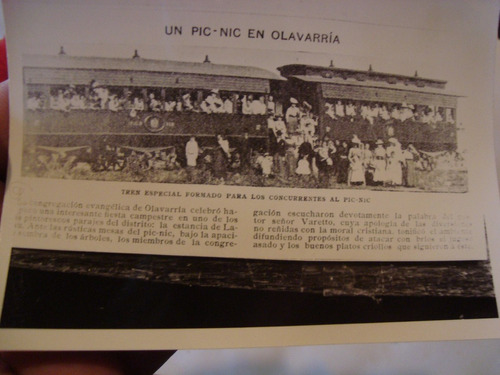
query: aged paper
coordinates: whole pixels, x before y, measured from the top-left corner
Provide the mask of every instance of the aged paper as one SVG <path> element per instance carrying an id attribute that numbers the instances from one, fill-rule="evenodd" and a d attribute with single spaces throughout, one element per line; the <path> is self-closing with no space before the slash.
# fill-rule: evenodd
<path id="1" fill-rule="evenodd" d="M 13 129 L 11 191 L 16 191 L 13 242 L 18 247 L 247 258 L 338 260 L 469 260 L 486 258 L 485 207 L 477 203 L 484 197 L 483 160 L 476 160 L 473 150 L 482 133 L 476 124 L 491 121 L 479 78 L 465 74 L 478 56 L 456 46 L 464 34 L 441 27 L 408 28 L 323 19 L 296 29 L 289 17 L 235 14 L 234 25 L 225 26 L 219 13 L 173 10 L 153 16 L 153 7 L 139 11 L 131 5 L 119 11 L 137 23 L 106 22 L 99 31 L 86 30 L 86 25 L 95 21 L 93 12 L 81 16 L 82 30 L 63 17 L 60 28 L 33 25 L 38 39 L 24 29 L 15 33 L 9 59 L 14 66 L 13 85 L 18 77 L 23 79 L 22 92 L 13 91 Z M 71 40 L 61 40 L 61 28 L 67 27 Z M 142 18 L 154 17 L 146 29 Z M 377 35 L 367 43 L 366 35 Z"/>
<path id="2" fill-rule="evenodd" d="M 178 345 L 185 347 L 268 345 L 337 342 L 338 329 L 359 330 L 357 323 L 374 323 L 348 342 L 452 338 L 441 322 L 433 332 L 415 333 L 412 327 L 423 322 L 408 325 L 408 334 L 380 334 L 380 322 L 392 322 L 403 333 L 407 325 L 393 322 L 472 319 L 445 323 L 468 327 L 484 324 L 472 334 L 465 327 L 452 337 L 495 337 L 497 312 L 495 290 L 498 206 L 492 142 L 492 88 L 495 18 L 489 15 L 495 4 L 413 3 L 316 3 L 306 9 L 299 3 L 215 4 L 196 2 L 145 3 L 104 1 L 100 3 L 5 1 L 11 87 L 10 172 L 2 224 L 1 266 L 6 276 L 0 283 L 5 293 L 1 324 L 5 336 L 29 342 L 16 328 L 156 328 L 201 328 Z M 188 292 L 188 310 L 194 312 L 208 295 L 225 302 L 207 302 L 207 316 L 187 317 L 185 307 L 178 306 L 160 319 L 152 319 L 140 309 L 115 317 L 124 302 L 113 302 L 114 294 L 126 280 L 136 283 L 130 301 L 141 295 L 147 305 L 157 300 L 158 286 L 167 296 Z M 55 298 L 52 289 L 62 284 L 77 289 L 95 288 L 110 300 L 101 317 L 94 298 L 69 291 L 79 302 L 48 314 L 50 304 L 65 306 L 65 292 Z M 254 328 L 240 341 L 229 340 L 241 332 L 230 328 L 285 326 L 281 339 L 251 339 L 258 328 Z M 311 326 L 333 325 L 327 336 L 303 335 L 287 326 Z M 247 304 L 275 311 L 270 316 L 241 318 L 239 310 Z M 303 316 L 285 313 L 290 309 L 301 309 L 310 296 L 318 307 Z M 224 341 L 211 341 L 207 328 L 225 328 Z M 156 340 L 151 347 L 176 346 L 173 336 Z M 418 301 L 418 308 L 396 314 L 398 304 Z M 105 347 L 117 347 L 111 337 L 128 337 L 129 332 L 114 331 Z M 223 308 L 228 301 L 245 301 L 236 310 Z M 476 17 L 490 21 L 479 24 L 466 22 Z M 296 306 L 284 302 L 297 294 Z M 343 313 L 337 310 L 338 303 L 348 306 Z M 40 290 L 26 285 L 47 285 Z M 67 331 L 53 331 L 62 338 Z M 30 303 L 38 295 L 39 305 Z"/>

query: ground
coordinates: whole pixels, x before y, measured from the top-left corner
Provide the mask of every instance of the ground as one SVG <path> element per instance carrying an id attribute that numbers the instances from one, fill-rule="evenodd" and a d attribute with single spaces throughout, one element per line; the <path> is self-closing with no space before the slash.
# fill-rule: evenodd
<path id="1" fill-rule="evenodd" d="M 163 168 L 152 168 L 146 169 L 126 167 L 122 170 L 107 170 L 93 171 L 88 163 L 78 163 L 74 165 L 61 163 L 58 167 L 45 169 L 24 168 L 23 174 L 28 177 L 35 177 L 59 179 L 109 181 L 145 182 L 158 183 L 220 185 L 241 186 L 288 187 L 308 189 L 320 188 L 335 189 L 361 189 L 395 191 L 451 192 L 456 193 L 466 192 L 468 188 L 467 170 L 463 169 L 444 169 L 437 168 L 431 171 L 417 171 L 417 185 L 413 187 L 391 186 L 349 186 L 336 182 L 332 176 L 326 187 L 324 183 L 320 185 L 313 176 L 302 178 L 295 176 L 287 180 L 274 175 L 264 177 L 256 171 L 251 170 L 247 172 L 228 171 L 225 179 L 215 178 L 208 168 L 200 167 L 190 169 L 182 167 L 167 171 Z"/>

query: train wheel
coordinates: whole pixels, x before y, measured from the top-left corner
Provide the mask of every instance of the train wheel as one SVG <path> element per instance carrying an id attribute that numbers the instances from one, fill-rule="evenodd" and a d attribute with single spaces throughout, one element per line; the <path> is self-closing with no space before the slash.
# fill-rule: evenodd
<path id="1" fill-rule="evenodd" d="M 155 133 L 159 132 L 164 129 L 165 125 L 165 123 L 161 117 L 157 115 L 150 115 L 145 118 L 144 123 L 145 128 L 149 131 L 153 133 Z"/>

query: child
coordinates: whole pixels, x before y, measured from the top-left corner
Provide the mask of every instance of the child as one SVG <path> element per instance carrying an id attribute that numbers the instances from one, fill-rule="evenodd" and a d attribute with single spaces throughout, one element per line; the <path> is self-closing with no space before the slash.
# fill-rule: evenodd
<path id="1" fill-rule="evenodd" d="M 298 161 L 298 165 L 295 172 L 299 175 L 302 176 L 308 176 L 311 174 L 311 170 L 307 155 L 303 155 L 301 159 Z"/>
<path id="2" fill-rule="evenodd" d="M 262 171 L 262 175 L 265 177 L 269 177 L 271 173 L 273 165 L 273 159 L 267 152 L 264 156 L 260 156 L 257 158 L 257 162 L 260 166 Z"/>

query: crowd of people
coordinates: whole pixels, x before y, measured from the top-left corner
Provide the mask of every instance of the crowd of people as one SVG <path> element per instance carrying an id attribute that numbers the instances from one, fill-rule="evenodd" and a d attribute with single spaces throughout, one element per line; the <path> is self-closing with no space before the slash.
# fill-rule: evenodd
<path id="1" fill-rule="evenodd" d="M 297 181 L 305 185 L 322 187 L 326 188 L 343 184 L 350 186 L 403 186 L 412 187 L 417 185 L 417 169 L 422 169 L 422 154 L 411 144 L 404 148 L 396 138 L 391 138 L 386 142 L 378 139 L 373 147 L 368 141 L 364 143 L 355 135 L 349 142 L 329 139 L 315 140 L 311 143 L 302 137 L 287 137 L 278 130 L 275 145 L 268 151 L 252 148 L 247 135 L 230 145 L 229 140 L 221 135 L 217 135 L 217 145 L 213 147 L 201 147 L 194 135 L 185 145 L 185 165 L 190 176 L 197 170 L 209 170 L 214 178 L 222 182 L 227 178 L 230 172 L 236 172 L 245 175 L 256 175 L 265 180 L 275 178 L 286 186 Z M 181 168 L 181 164 L 169 163 L 170 169 Z M 169 161 L 175 153 L 173 148 L 169 154 Z"/>
<path id="2" fill-rule="evenodd" d="M 245 93 L 223 92 L 216 89 L 202 91 L 198 90 L 169 92 L 163 94 L 157 89 L 129 89 L 106 87 L 93 80 L 86 87 L 71 85 L 51 89 L 48 97 L 40 92 L 29 92 L 27 99 L 27 109 L 33 111 L 48 108 L 53 110 L 66 112 L 72 110 L 88 109 L 93 110 L 108 110 L 112 112 L 127 111 L 133 117 L 142 112 L 178 112 L 221 113 L 252 115 L 273 115 L 282 113 L 281 103 L 276 103 L 272 95 Z M 364 121 L 372 125 L 383 122 L 392 121 L 398 121 L 404 123 L 408 121 L 414 121 L 432 125 L 440 123 L 455 124 L 454 108 L 436 107 L 425 105 L 416 105 L 404 103 L 371 103 L 340 99 L 325 104 L 324 111 L 327 117 L 337 121 L 352 122 Z M 286 121 L 292 128 L 300 120 L 299 113 L 307 113 L 311 106 L 305 100 L 299 107 L 298 102 L 294 99 L 297 103 L 291 105 L 286 112 Z"/>
<path id="3" fill-rule="evenodd" d="M 238 113 L 246 115 L 263 115 L 274 114 L 276 110 L 276 104 L 272 96 L 268 95 L 247 93 L 221 92 L 217 89 L 207 90 L 202 91 L 198 90 L 170 92 L 162 95 L 161 90 L 150 89 L 140 90 L 129 90 L 121 88 L 112 88 L 101 85 L 96 81 L 92 81 L 87 87 L 71 85 L 51 89 L 48 97 L 40 92 L 29 92 L 27 99 L 27 109 L 33 111 L 49 108 L 53 110 L 67 112 L 73 110 L 91 109 L 90 110 L 128 111 L 133 118 L 140 112 L 146 111 L 151 112 L 188 112 L 211 113 Z"/>
<path id="4" fill-rule="evenodd" d="M 189 170 L 199 168 L 201 157 L 204 166 L 210 169 L 214 177 L 223 180 L 229 170 L 244 172 L 256 172 L 264 178 L 274 177 L 285 183 L 296 178 L 305 182 L 312 181 L 321 186 L 327 187 L 334 183 L 353 185 L 370 185 L 415 186 L 415 171 L 418 166 L 422 167 L 422 154 L 411 144 L 404 148 L 394 136 L 385 141 L 381 139 L 362 142 L 355 133 L 350 140 L 335 140 L 330 138 L 327 131 L 320 139 L 318 132 L 318 117 L 312 110 L 313 106 L 306 101 L 300 102 L 292 96 L 284 112 L 281 103 L 277 104 L 271 95 L 240 94 L 228 92 L 222 93 L 217 89 L 179 93 L 176 97 L 158 94 L 158 90 L 129 90 L 108 88 L 93 80 L 87 87 L 69 85 L 51 90 L 49 98 L 44 98 L 43 94 L 32 92 L 27 97 L 27 109 L 34 111 L 44 108 L 65 112 L 75 109 L 87 109 L 116 111 L 127 110 L 133 118 L 141 111 L 160 112 L 187 111 L 205 113 L 236 113 L 267 116 L 268 141 L 266 149 L 252 146 L 249 133 L 239 137 L 218 135 L 215 147 L 199 147 L 194 135 L 185 145 L 185 155 L 181 156 L 182 164 L 176 157 L 180 147 L 170 146 L 169 151 L 153 156 L 134 152 L 130 160 L 132 164 L 150 168 L 155 160 L 167 165 L 166 169 L 175 169 L 185 165 Z M 367 103 L 348 100 L 338 100 L 333 103 L 325 103 L 325 114 L 333 120 L 349 122 L 365 121 L 371 124 L 383 121 L 396 120 L 403 122 L 410 120 L 433 124 L 440 122 L 454 123 L 454 111 L 450 108 L 434 108 L 422 105 Z"/>
<path id="5" fill-rule="evenodd" d="M 265 177 L 273 174 L 280 179 L 286 181 L 293 180 L 297 178 L 305 183 L 312 182 L 322 187 L 328 187 L 334 184 L 385 186 L 416 186 L 416 169 L 419 165 L 421 154 L 412 144 L 404 149 L 396 138 L 391 138 L 386 142 L 378 139 L 374 147 L 368 142 L 363 143 L 355 134 L 350 141 L 342 141 L 325 138 L 321 140 L 312 139 L 312 143 L 303 136 L 288 137 L 278 131 L 274 149 L 269 153 L 257 156 L 255 163 Z"/>
<path id="6" fill-rule="evenodd" d="M 455 124 L 455 114 L 453 108 L 441 107 L 436 107 L 425 105 L 418 105 L 408 104 L 404 102 L 400 104 L 398 103 L 388 105 L 381 103 L 356 103 L 349 101 L 339 100 L 333 103 L 326 103 L 325 108 L 325 112 L 328 117 L 334 120 L 341 120 L 349 122 L 353 122 L 362 119 L 372 125 L 379 121 L 387 121 L 394 120 L 402 122 L 413 121 L 429 124 L 446 123 Z"/>
<path id="7" fill-rule="evenodd" d="M 235 138 L 231 140 L 234 144 L 229 144 L 228 138 L 222 135 L 217 135 L 217 142 L 208 164 L 204 158 L 202 164 L 209 167 L 217 179 L 224 180 L 230 171 L 259 174 L 265 179 L 274 177 L 285 184 L 298 180 L 306 184 L 315 184 L 321 187 L 328 187 L 334 184 L 386 186 L 416 186 L 416 169 L 422 166 L 422 154 L 411 144 L 404 148 L 396 138 L 392 137 L 385 142 L 379 138 L 374 144 L 361 141 L 357 135 L 353 135 L 352 139 L 343 141 L 330 139 L 327 134 L 320 139 L 316 133 L 317 121 L 306 102 L 300 105 L 296 99 L 290 98 L 290 105 L 285 114 L 285 121 L 281 115 L 269 116 L 267 125 L 269 137 L 267 149 L 257 148 L 253 149 L 247 133 L 239 139 Z M 192 170 L 200 166 L 200 157 L 207 157 L 194 136 L 185 145 L 186 166 Z"/>

